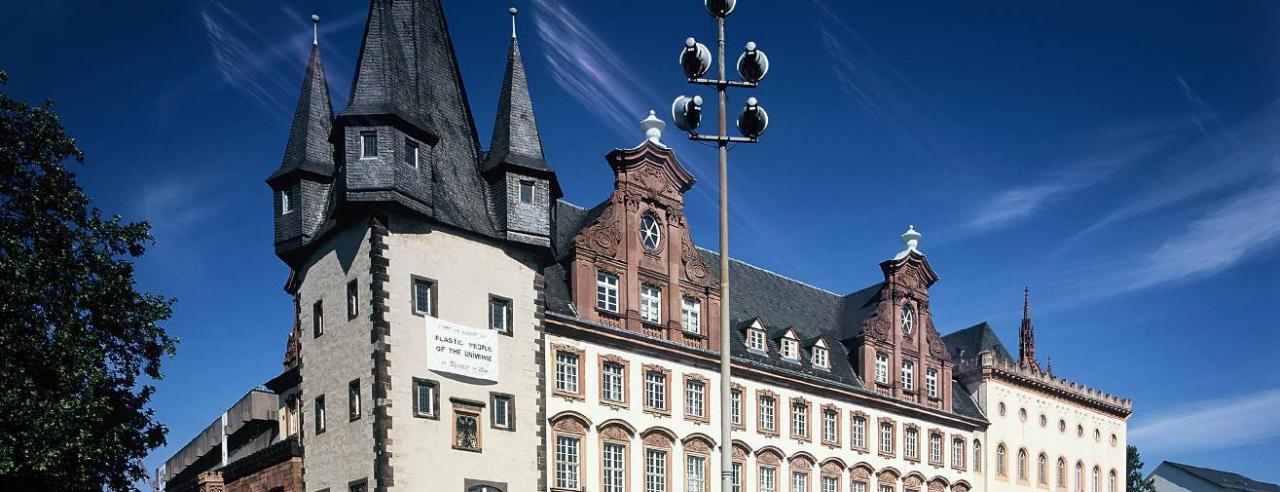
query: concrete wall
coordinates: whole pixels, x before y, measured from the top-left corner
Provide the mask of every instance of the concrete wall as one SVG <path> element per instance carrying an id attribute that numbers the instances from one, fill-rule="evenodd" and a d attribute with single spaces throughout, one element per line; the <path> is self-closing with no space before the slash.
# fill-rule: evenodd
<path id="1" fill-rule="evenodd" d="M 984 490 L 1063 490 L 1092 492 L 1092 474 L 1095 466 L 1101 470 L 1098 492 L 1109 492 L 1109 475 L 1113 470 L 1117 475 L 1116 492 L 1123 492 L 1126 457 L 1126 421 L 1064 399 L 997 380 L 987 380 L 979 385 L 976 398 L 991 424 L 986 431 L 983 445 L 985 464 L 981 478 L 985 485 Z M 1007 476 L 997 476 L 996 448 L 1002 443 L 1006 446 Z M 1017 460 L 1018 449 L 1027 450 L 1027 480 L 1018 480 Z M 1058 488 L 1056 464 L 1059 457 L 1066 459 L 1067 488 Z M 1037 460 L 1041 452 L 1047 455 L 1045 484 L 1040 483 Z M 1077 461 L 1084 464 L 1083 483 L 1076 483 L 1075 468 Z M 1065 422 L 1065 431 L 1059 430 L 1060 421 Z M 1000 409 L 1002 402 L 1006 411 L 1001 416 Z M 1024 409 L 1026 414 L 1024 421 L 1020 414 Z"/>
<path id="2" fill-rule="evenodd" d="M 372 478 L 374 445 L 372 436 L 370 395 L 371 351 L 369 229 L 365 221 L 337 231 L 318 249 L 299 271 L 299 313 L 302 330 L 301 345 L 301 433 L 305 450 L 305 487 L 308 492 L 327 488 L 334 492 L 346 491 L 349 481 Z M 360 420 L 348 420 L 348 382 L 359 378 L 364 402 Z M 346 285 L 354 279 L 359 288 L 360 313 L 352 319 L 348 319 L 346 303 Z M 325 396 L 327 415 L 326 431 L 316 434 L 315 397 Z M 324 334 L 316 338 L 313 331 L 313 305 L 318 300 L 322 301 L 324 317 Z"/>
<path id="3" fill-rule="evenodd" d="M 506 484 L 505 492 L 536 491 L 540 475 L 537 456 L 542 421 L 538 391 L 541 332 L 536 315 L 535 267 L 533 253 L 459 233 L 392 217 L 386 251 L 389 279 L 387 283 L 390 360 L 391 439 L 388 448 L 394 473 L 394 490 L 463 492 L 468 479 Z M 512 300 L 513 336 L 499 335 L 500 378 L 496 384 L 479 383 L 428 370 L 428 343 L 424 317 L 413 313 L 411 283 L 413 275 L 436 281 L 437 316 L 447 321 L 487 329 L 490 294 Z M 485 403 L 480 426 L 482 452 L 452 449 L 454 412 L 451 397 Z M 440 418 L 435 420 L 413 416 L 413 378 L 431 379 L 440 383 Z M 495 392 L 514 395 L 515 430 L 501 430 L 491 427 L 491 394 Z"/>
<path id="4" fill-rule="evenodd" d="M 778 472 L 778 492 L 790 491 L 791 458 L 808 453 L 816 462 L 809 471 L 809 491 L 819 492 L 822 464 L 833 458 L 842 463 L 839 491 L 849 491 L 854 466 L 877 473 L 892 467 L 901 478 L 916 472 L 927 482 L 941 476 L 948 485 L 963 480 L 972 485 L 975 479 L 968 465 L 973 432 L 876 408 L 736 376 L 734 382 L 743 386 L 744 430 L 733 430 L 734 440 L 744 442 L 752 451 L 744 463 L 744 491 L 758 491 L 757 452 L 770 446 L 781 450 L 783 462 Z M 638 435 L 632 436 L 627 448 L 629 491 L 641 491 L 644 485 L 642 436 L 646 430 L 659 427 L 669 430 L 677 436 L 668 470 L 671 490 L 685 490 L 684 448 L 680 441 L 700 432 L 719 443 L 719 372 L 671 360 L 652 357 L 638 351 L 624 351 L 594 343 L 548 334 L 546 355 L 548 392 L 547 415 L 552 418 L 564 412 L 575 412 L 589 419 L 590 428 L 583 440 L 582 478 L 584 490 L 601 490 L 601 424 L 619 418 L 633 427 Z M 583 371 L 579 379 L 583 387 L 581 400 L 554 395 L 556 346 L 582 350 Z M 600 359 L 611 356 L 627 360 L 627 406 L 605 405 L 600 400 Z M 646 364 L 657 365 L 670 370 L 669 397 L 670 416 L 652 414 L 643 410 L 644 386 L 644 368 Z M 685 419 L 684 375 L 696 375 L 706 378 L 706 411 L 709 418 L 704 422 Z M 767 436 L 757 431 L 758 414 L 757 390 L 767 390 L 777 394 L 776 421 L 777 436 Z M 809 401 L 810 438 L 805 442 L 790 437 L 790 406 L 793 396 Z M 823 405 L 835 405 L 840 411 L 839 446 L 827 446 L 821 440 L 821 413 Z M 895 457 L 884 457 L 877 452 L 878 422 L 881 417 L 892 419 L 895 425 Z M 865 413 L 868 419 L 865 451 L 851 449 L 851 416 L 854 411 Z M 912 423 L 919 428 L 919 462 L 904 460 L 903 438 L 904 426 Z M 931 465 L 928 459 L 928 434 L 933 428 L 943 432 L 942 466 Z M 962 437 L 966 443 L 963 469 L 952 468 L 951 438 Z M 714 447 L 710 453 L 707 490 L 718 490 L 719 451 Z M 548 473 L 554 477 L 553 450 L 554 430 L 548 430 Z M 866 490 L 877 491 L 879 482 L 873 473 Z M 895 480 L 895 490 L 903 490 L 904 479 Z M 930 490 L 926 484 L 918 490 Z"/>

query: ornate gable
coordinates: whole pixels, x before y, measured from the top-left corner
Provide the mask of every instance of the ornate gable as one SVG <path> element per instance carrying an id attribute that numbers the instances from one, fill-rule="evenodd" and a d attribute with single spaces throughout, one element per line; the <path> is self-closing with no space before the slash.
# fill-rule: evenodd
<path id="1" fill-rule="evenodd" d="M 683 196 L 696 182 L 669 148 L 651 139 L 634 148 L 613 150 L 605 157 L 615 174 L 615 188 L 609 198 L 592 212 L 594 217 L 573 240 L 571 276 L 574 301 L 580 317 L 607 325 L 702 348 L 716 349 L 718 345 L 718 326 L 714 323 L 719 309 L 718 280 L 694 245 L 683 209 Z M 608 289 L 616 285 L 616 297 L 597 299 L 597 282 L 605 282 Z"/>

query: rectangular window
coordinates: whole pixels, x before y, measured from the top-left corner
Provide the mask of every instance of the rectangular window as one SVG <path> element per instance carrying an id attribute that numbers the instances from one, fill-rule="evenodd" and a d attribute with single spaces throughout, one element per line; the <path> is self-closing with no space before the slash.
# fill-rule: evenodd
<path id="1" fill-rule="evenodd" d="M 838 477 L 824 476 L 822 479 L 821 492 L 838 492 Z"/>
<path id="2" fill-rule="evenodd" d="M 798 342 L 795 340 L 787 338 L 783 338 L 781 341 L 781 356 L 787 359 L 798 359 Z"/>
<path id="3" fill-rule="evenodd" d="M 942 441 L 940 435 L 931 433 L 929 439 L 929 459 L 930 463 L 942 464 Z"/>
<path id="4" fill-rule="evenodd" d="M 682 328 L 686 331 L 691 333 L 700 334 L 700 301 L 688 298 L 682 298 L 682 307 L 681 311 L 682 323 Z"/>
<path id="5" fill-rule="evenodd" d="M 509 430 L 514 429 L 514 424 L 513 417 L 514 411 L 513 396 L 504 394 L 493 394 L 491 398 L 492 402 L 491 415 L 491 419 L 492 427 L 496 429 Z"/>
<path id="6" fill-rule="evenodd" d="M 361 415 L 361 389 L 359 379 L 349 382 L 349 420 L 354 421 L 360 419 Z"/>
<path id="7" fill-rule="evenodd" d="M 731 465 L 731 488 L 732 492 L 743 492 L 742 479 L 742 472 L 743 464 L 739 462 L 733 462 Z"/>
<path id="8" fill-rule="evenodd" d="M 616 313 L 618 310 L 618 277 L 604 272 L 597 272 L 597 309 L 603 310 Z"/>
<path id="9" fill-rule="evenodd" d="M 435 316 L 434 304 L 434 290 L 435 283 L 429 280 L 415 277 L 412 282 L 413 286 L 413 310 L 414 314 L 429 316 Z"/>
<path id="10" fill-rule="evenodd" d="M 420 162 L 419 147 L 418 143 L 406 138 L 405 143 L 405 153 L 404 157 L 407 164 L 414 168 L 419 168 Z"/>
<path id="11" fill-rule="evenodd" d="M 867 485 L 865 482 L 857 481 L 853 481 L 851 484 L 851 492 L 867 492 Z"/>
<path id="12" fill-rule="evenodd" d="M 661 291 L 656 287 L 648 285 L 642 285 L 641 290 L 641 299 L 640 312 L 642 320 L 651 323 L 660 323 L 661 319 Z"/>
<path id="13" fill-rule="evenodd" d="M 360 132 L 361 148 L 361 159 L 377 158 L 378 152 L 378 142 L 377 133 L 372 131 L 368 132 Z"/>
<path id="14" fill-rule="evenodd" d="M 822 435 L 822 440 L 825 442 L 829 442 L 833 443 L 837 441 L 839 433 L 838 429 L 839 415 L 836 411 L 832 410 L 823 410 Z"/>
<path id="15" fill-rule="evenodd" d="M 773 397 L 769 396 L 761 396 L 759 406 L 759 415 L 761 427 L 766 430 L 773 431 L 775 428 L 775 402 Z"/>
<path id="16" fill-rule="evenodd" d="M 645 407 L 649 409 L 666 410 L 666 373 L 655 370 L 648 370 L 645 374 Z"/>
<path id="17" fill-rule="evenodd" d="M 851 444 L 854 449 L 866 449 L 866 417 L 857 416 L 853 418 L 852 423 Z"/>
<path id="18" fill-rule="evenodd" d="M 555 487 L 566 489 L 579 489 L 579 450 L 580 440 L 575 437 L 562 435 L 557 437 L 555 448 Z"/>
<path id="19" fill-rule="evenodd" d="M 437 382 L 426 380 L 415 379 L 414 384 L 415 394 L 414 409 L 415 415 L 421 417 L 436 418 L 438 415 L 439 403 L 438 390 L 439 386 Z"/>
<path id="20" fill-rule="evenodd" d="M 519 199 L 521 203 L 530 204 L 534 203 L 536 190 L 534 181 L 524 180 L 519 181 Z"/>
<path id="21" fill-rule="evenodd" d="M 563 392 L 576 394 L 579 390 L 579 359 L 578 355 L 570 352 L 558 351 L 556 354 L 556 389 Z"/>
<path id="22" fill-rule="evenodd" d="M 910 459 L 918 459 L 918 432 L 916 429 L 908 427 L 905 432 L 905 456 Z"/>
<path id="23" fill-rule="evenodd" d="M 955 468 L 962 468 L 964 464 L 963 461 L 965 455 L 964 442 L 962 439 L 953 439 L 952 462 L 952 466 Z"/>
<path id="24" fill-rule="evenodd" d="M 914 391 L 914 361 L 904 361 L 902 364 L 902 368 L 901 381 L 903 389 L 907 391 Z"/>
<path id="25" fill-rule="evenodd" d="M 731 392 L 731 423 L 734 424 L 739 425 L 743 423 L 741 410 L 742 400 L 742 390 L 733 389 Z"/>
<path id="26" fill-rule="evenodd" d="M 759 467 L 759 488 L 760 492 L 777 492 L 777 472 L 776 468 L 764 466 Z"/>
<path id="27" fill-rule="evenodd" d="M 705 417 L 705 408 L 704 404 L 705 398 L 705 385 L 702 381 L 690 379 L 686 381 L 685 394 L 686 392 L 686 412 L 690 415 L 697 417 Z"/>
<path id="28" fill-rule="evenodd" d="M 702 456 L 691 455 L 686 457 L 686 492 L 705 492 L 706 470 L 705 468 L 706 458 Z"/>
<path id="29" fill-rule="evenodd" d="M 794 402 L 791 409 L 792 423 L 791 432 L 793 436 L 807 437 L 808 423 L 807 424 L 808 408 L 804 403 Z"/>
<path id="30" fill-rule="evenodd" d="M 882 423 L 880 427 L 879 449 L 881 453 L 889 454 L 893 454 L 893 426 L 889 423 Z"/>
<path id="31" fill-rule="evenodd" d="M 881 485 L 880 487 L 880 491 L 883 492 L 894 492 L 893 487 L 892 485 Z"/>
<path id="32" fill-rule="evenodd" d="M 625 452 L 623 444 L 611 442 L 605 442 L 602 447 L 602 458 L 603 492 L 624 492 L 625 462 L 624 456 Z"/>
<path id="33" fill-rule="evenodd" d="M 647 449 L 645 455 L 645 487 L 644 492 L 666 492 L 667 488 L 666 470 L 667 454 L 665 451 L 654 449 Z"/>
<path id="34" fill-rule="evenodd" d="M 323 395 L 322 395 L 315 398 L 314 402 L 315 414 L 315 434 L 322 434 L 326 429 L 326 416 L 325 399 Z"/>
<path id="35" fill-rule="evenodd" d="M 800 472 L 792 472 L 792 484 L 791 488 L 792 492 L 808 492 L 807 481 L 807 474 Z"/>
<path id="36" fill-rule="evenodd" d="M 494 296 L 490 296 L 489 311 L 490 328 L 502 334 L 508 335 L 512 335 L 512 308 L 510 300 Z"/>
<path id="37" fill-rule="evenodd" d="M 316 301 L 313 305 L 312 312 L 313 332 L 313 336 L 316 337 L 323 335 L 324 331 L 324 317 L 322 301 Z"/>
<path id="38" fill-rule="evenodd" d="M 889 360 L 888 355 L 881 353 L 877 353 L 875 363 L 875 379 L 877 383 L 884 384 L 889 384 Z"/>
<path id="39" fill-rule="evenodd" d="M 930 398 L 938 398 L 938 371 L 932 368 L 927 370 L 926 377 L 926 387 L 927 393 Z"/>
<path id="40" fill-rule="evenodd" d="M 355 318 L 358 314 L 359 308 L 359 303 L 358 284 L 356 280 L 353 280 L 347 283 L 346 293 L 348 318 L 351 319 Z"/>
<path id="41" fill-rule="evenodd" d="M 820 347 L 814 347 L 812 354 L 812 364 L 821 368 L 829 368 L 829 357 L 827 349 Z"/>
<path id="42" fill-rule="evenodd" d="M 754 350 L 763 351 L 767 351 L 765 336 L 763 330 L 751 329 L 748 330 L 749 338 L 749 348 Z"/>
<path id="43" fill-rule="evenodd" d="M 601 378 L 601 396 L 603 400 L 614 402 L 624 402 L 624 368 L 622 364 L 615 362 L 606 362 L 602 365 Z"/>
<path id="44" fill-rule="evenodd" d="M 280 191 L 281 206 L 280 211 L 281 215 L 289 214 L 294 210 L 296 200 L 294 187 L 289 187 Z"/>

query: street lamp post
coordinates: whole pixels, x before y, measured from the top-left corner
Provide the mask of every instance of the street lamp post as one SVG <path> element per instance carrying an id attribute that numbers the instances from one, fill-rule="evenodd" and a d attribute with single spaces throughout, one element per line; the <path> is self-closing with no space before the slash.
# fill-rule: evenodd
<path id="1" fill-rule="evenodd" d="M 753 96 L 748 98 L 746 106 L 736 122 L 741 136 L 728 135 L 727 108 L 727 92 L 729 88 L 755 88 L 768 70 L 768 57 L 752 42 L 748 42 L 737 63 L 740 81 L 727 80 L 725 66 L 725 19 L 734 9 L 737 0 L 704 0 L 707 10 L 716 19 L 717 37 L 717 79 L 703 79 L 711 64 L 710 50 L 692 38 L 687 38 L 679 60 L 686 77 L 691 84 L 716 87 L 718 102 L 718 129 L 715 135 L 703 135 L 696 132 L 701 116 L 702 97 L 679 96 L 672 104 L 672 118 L 677 127 L 689 133 L 691 140 L 716 142 L 719 156 L 719 247 L 721 300 L 719 314 L 720 342 L 720 410 L 721 492 L 730 492 L 732 488 L 731 358 L 728 229 L 728 188 L 727 167 L 729 143 L 754 143 L 767 128 L 768 115 Z"/>

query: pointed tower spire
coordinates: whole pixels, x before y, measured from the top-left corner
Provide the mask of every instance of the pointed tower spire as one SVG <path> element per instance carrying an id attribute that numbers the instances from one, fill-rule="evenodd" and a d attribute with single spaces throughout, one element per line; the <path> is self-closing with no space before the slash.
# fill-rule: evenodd
<path id="1" fill-rule="evenodd" d="M 333 113 L 327 81 L 318 46 L 318 16 L 313 16 L 313 44 L 301 88 L 282 162 L 279 167 L 266 181 L 272 188 L 275 195 L 275 239 L 277 254 L 283 258 L 289 252 L 304 244 L 318 228 L 333 179 L 335 166 L 332 146 L 329 140 L 333 125 Z"/>
<path id="2" fill-rule="evenodd" d="M 1034 328 L 1031 320 L 1029 294 L 1029 286 L 1024 288 L 1024 306 L 1023 315 L 1020 332 L 1019 349 L 1019 363 L 1023 366 L 1039 372 L 1041 369 L 1035 354 Z"/>

